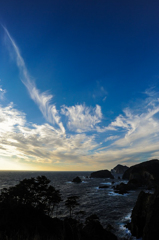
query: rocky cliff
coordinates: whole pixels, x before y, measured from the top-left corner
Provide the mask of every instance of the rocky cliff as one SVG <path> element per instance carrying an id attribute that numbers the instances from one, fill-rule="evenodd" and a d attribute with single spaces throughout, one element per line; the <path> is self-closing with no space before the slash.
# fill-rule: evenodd
<path id="1" fill-rule="evenodd" d="M 142 191 L 139 195 L 135 206 L 132 212 L 130 227 L 131 232 L 133 236 L 135 236 L 138 238 L 142 237 L 143 240 L 158 240 L 159 238 L 159 189 L 157 189 L 154 194 L 146 193 Z"/>
<path id="2" fill-rule="evenodd" d="M 146 186 L 153 185 L 158 185 L 159 181 L 159 160 L 155 159 L 153 160 L 147 161 L 133 166 L 131 167 L 128 170 L 127 169 L 123 175 L 123 179 L 127 179 L 130 180 L 135 179 L 142 185 L 148 185 Z"/>

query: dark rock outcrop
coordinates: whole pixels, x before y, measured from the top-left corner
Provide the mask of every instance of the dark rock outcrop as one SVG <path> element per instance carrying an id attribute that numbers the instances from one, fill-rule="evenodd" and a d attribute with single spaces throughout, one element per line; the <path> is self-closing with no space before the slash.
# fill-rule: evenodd
<path id="1" fill-rule="evenodd" d="M 77 183 L 81 183 L 82 181 L 78 176 L 72 180 L 72 182 Z"/>
<path id="2" fill-rule="evenodd" d="M 109 178 L 114 179 L 114 177 L 109 170 L 101 170 L 99 171 L 98 171 L 91 173 L 90 177 L 93 178 Z"/>
<path id="3" fill-rule="evenodd" d="M 120 184 L 113 187 L 114 188 L 114 192 L 121 194 L 125 194 L 126 193 L 130 190 L 127 184 L 124 183 L 120 183 Z"/>
<path id="4" fill-rule="evenodd" d="M 118 174 L 123 174 L 128 168 L 129 170 L 129 167 L 121 165 L 122 164 L 118 164 L 117 166 L 112 169 L 112 171 Z"/>
<path id="5" fill-rule="evenodd" d="M 148 161 L 135 165 L 131 167 L 127 170 L 125 172 L 123 175 L 123 179 L 127 179 L 129 180 L 136 179 L 140 185 L 145 185 L 150 188 L 150 187 L 154 187 L 158 185 L 159 181 L 159 160 L 155 159 L 156 160 L 152 160 Z"/>
<path id="6" fill-rule="evenodd" d="M 126 184 L 124 183 L 123 182 L 118 185 L 114 186 L 113 185 L 114 191 L 115 192 L 120 194 L 124 194 L 128 192 L 128 191 L 135 190 L 139 187 L 141 186 L 140 182 L 137 181 L 139 180 L 133 179 L 131 180 Z"/>
<path id="7" fill-rule="evenodd" d="M 82 240 L 117 240 L 117 238 L 114 234 L 107 230 L 103 228 L 99 221 L 96 219 L 90 219 L 84 227 L 83 230 L 83 236 Z"/>
<path id="8" fill-rule="evenodd" d="M 109 188 L 109 186 L 107 185 L 101 185 L 103 186 L 99 186 L 99 188 L 104 189 Z"/>
<path id="9" fill-rule="evenodd" d="M 142 191 L 141 191 L 139 195 L 135 206 L 132 212 L 130 227 L 130 228 L 132 235 L 137 237 L 138 238 L 142 237 L 143 240 L 158 240 L 159 238 L 159 189 L 157 189 L 154 194 L 146 193 Z"/>

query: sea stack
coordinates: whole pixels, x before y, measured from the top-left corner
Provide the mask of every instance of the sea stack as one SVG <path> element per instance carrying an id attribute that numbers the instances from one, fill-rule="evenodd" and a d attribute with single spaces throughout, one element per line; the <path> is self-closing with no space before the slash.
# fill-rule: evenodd
<path id="1" fill-rule="evenodd" d="M 82 181 L 78 176 L 72 180 L 72 182 L 77 183 L 81 183 Z"/>
<path id="2" fill-rule="evenodd" d="M 124 174 L 124 172 L 128 169 L 130 168 L 128 167 L 125 165 L 126 166 L 119 164 L 111 170 L 113 172 L 119 174 Z"/>
<path id="3" fill-rule="evenodd" d="M 109 170 L 101 170 L 91 173 L 90 177 L 93 178 L 107 178 L 114 179 L 114 177 Z"/>

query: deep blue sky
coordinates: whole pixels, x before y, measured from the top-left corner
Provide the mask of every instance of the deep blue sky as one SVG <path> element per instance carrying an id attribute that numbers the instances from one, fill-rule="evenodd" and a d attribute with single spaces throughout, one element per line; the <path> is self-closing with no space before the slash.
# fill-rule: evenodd
<path id="1" fill-rule="evenodd" d="M 2 119 L 0 128 L 3 136 L 0 141 L 1 165 L 3 169 L 90 170 L 101 168 L 112 168 L 117 162 L 129 165 L 141 161 L 159 157 L 159 139 L 158 134 L 159 116 L 158 112 L 159 102 L 159 19 L 158 14 L 159 4 L 157 0 L 145 1 L 140 0 L 126 1 L 111 0 L 107 1 L 48 1 L 5 0 L 0 6 L 0 21 L 2 25 L 0 31 L 0 75 L 1 113 Z M 47 104 L 45 100 L 50 95 L 54 96 Z M 27 134 L 24 133 L 27 126 Z M 22 62 L 19 66 L 18 61 Z"/>

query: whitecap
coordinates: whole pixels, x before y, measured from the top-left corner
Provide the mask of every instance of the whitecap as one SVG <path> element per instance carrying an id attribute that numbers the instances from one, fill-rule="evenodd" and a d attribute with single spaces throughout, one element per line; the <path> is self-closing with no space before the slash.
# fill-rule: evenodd
<path id="1" fill-rule="evenodd" d="M 124 217 L 124 219 L 129 221 L 130 223 L 131 219 L 131 211 L 129 214 Z"/>
<path id="2" fill-rule="evenodd" d="M 125 236 L 130 238 L 128 239 L 137 240 L 142 240 L 142 238 L 137 238 L 133 236 L 132 236 L 131 232 L 127 227 L 126 229 L 125 224 L 121 223 L 123 224 L 120 224 L 119 229 L 125 233 L 124 235 L 127 235 Z"/>
<path id="3" fill-rule="evenodd" d="M 124 194 L 115 193 L 114 191 L 111 191 L 107 194 L 110 196 L 128 196 L 129 194 L 128 193 Z"/>
<path id="4" fill-rule="evenodd" d="M 112 183 L 110 182 L 103 182 L 105 183 L 101 183 L 99 184 L 108 185 L 112 185 Z"/>
<path id="5" fill-rule="evenodd" d="M 124 226 L 124 224 L 120 224 L 119 228 L 121 228 L 119 229 L 125 232 L 127 236 L 131 236 L 131 233 L 129 229 Z"/>

